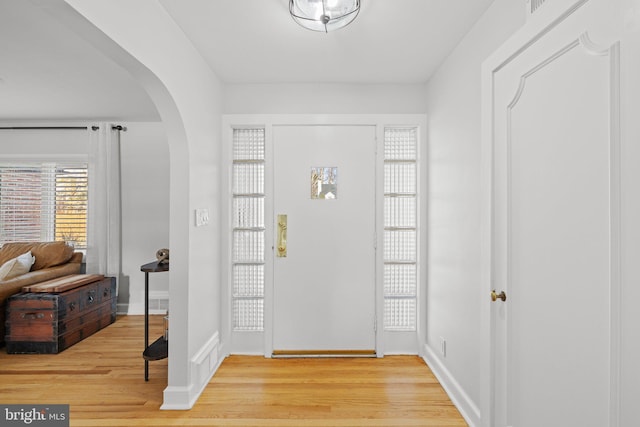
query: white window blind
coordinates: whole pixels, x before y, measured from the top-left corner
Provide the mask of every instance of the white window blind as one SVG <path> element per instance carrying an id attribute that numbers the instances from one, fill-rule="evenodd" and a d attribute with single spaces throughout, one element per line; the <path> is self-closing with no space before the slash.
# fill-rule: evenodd
<path id="1" fill-rule="evenodd" d="M 417 134 L 417 128 L 385 128 L 384 139 L 384 245 L 383 249 L 384 267 L 384 328 L 388 331 L 412 331 L 416 329 L 417 293 L 417 265 L 418 261 L 417 246 Z"/>
<path id="2" fill-rule="evenodd" d="M 264 327 L 264 280 L 265 248 L 264 197 L 265 129 L 233 129 L 233 195 L 232 216 L 233 220 L 232 255 L 232 293 L 233 327 L 234 331 L 262 331 Z"/>
<path id="3" fill-rule="evenodd" d="M 76 248 L 82 249 L 87 247 L 87 220 L 88 180 L 86 163 L 25 163 L 21 164 L 0 164 L 0 243 L 15 241 L 66 241 L 74 244 Z"/>

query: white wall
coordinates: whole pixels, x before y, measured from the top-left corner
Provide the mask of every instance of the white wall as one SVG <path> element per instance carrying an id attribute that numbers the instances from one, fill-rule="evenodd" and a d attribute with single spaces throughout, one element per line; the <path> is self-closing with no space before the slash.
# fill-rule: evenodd
<path id="1" fill-rule="evenodd" d="M 220 324 L 219 283 L 220 262 L 219 251 L 219 224 L 216 208 L 219 204 L 219 167 L 221 104 L 221 83 L 160 3 L 155 0 L 141 0 L 134 3 L 124 0 L 104 0 L 89 2 L 74 0 L 36 0 L 41 6 L 50 9 L 91 43 L 134 75 L 151 97 L 159 112 L 169 141 L 170 243 L 171 256 L 170 281 L 170 334 L 173 338 L 169 343 L 169 383 L 164 392 L 163 409 L 188 409 L 193 405 L 219 365 L 218 340 Z M 212 221 L 208 226 L 195 228 L 193 210 L 197 208 L 210 208 Z"/>
<path id="2" fill-rule="evenodd" d="M 482 61 L 525 22 L 525 1 L 496 0 L 429 81 L 426 90 L 428 122 L 429 168 L 429 266 L 426 327 L 427 359 L 434 370 L 439 372 L 444 384 L 468 420 L 474 424 L 479 424 L 481 392 L 480 336 L 481 299 L 490 297 L 481 293 L 480 284 L 480 183 L 481 107 L 481 65 Z M 440 353 L 440 338 L 446 339 L 446 357 Z"/>
<path id="3" fill-rule="evenodd" d="M 156 259 L 156 251 L 161 248 L 169 248 L 169 149 L 167 136 L 162 123 L 144 122 L 119 123 L 127 128 L 127 132 L 121 132 L 122 242 L 122 273 L 118 298 L 118 311 L 130 314 L 144 314 L 144 274 L 140 270 L 140 266 Z M 169 273 L 150 274 L 150 295 L 156 299 L 162 298 L 168 302 L 169 294 Z M 150 305 L 151 312 L 161 312 L 160 307 L 154 307 L 152 298 Z"/>
<path id="4" fill-rule="evenodd" d="M 294 114 L 298 113 L 309 114 L 368 114 L 425 113 L 424 85 L 418 84 L 392 85 L 346 84 L 228 84 L 224 86 L 223 109 L 225 114 Z"/>
<path id="5" fill-rule="evenodd" d="M 29 129 L 27 130 L 0 130 L 0 160 L 16 159 L 33 157 L 37 158 L 46 157 L 55 158 L 59 157 L 63 158 L 69 155 L 74 156 L 82 156 L 86 159 L 89 153 L 88 135 L 89 131 L 76 129 L 72 130 L 60 129 L 51 130 Z M 51 123 L 32 123 L 0 122 L 0 126 L 9 127 L 68 126 L 85 127 L 87 123 Z"/>

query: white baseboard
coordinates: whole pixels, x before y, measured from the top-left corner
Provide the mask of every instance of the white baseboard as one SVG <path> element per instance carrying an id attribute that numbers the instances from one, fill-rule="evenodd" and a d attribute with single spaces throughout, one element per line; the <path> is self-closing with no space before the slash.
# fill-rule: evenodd
<path id="1" fill-rule="evenodd" d="M 426 344 L 424 346 L 424 354 L 423 358 L 442 386 L 467 423 L 472 427 L 476 427 L 481 425 L 481 413 L 478 407 L 451 374 L 430 346 Z"/>
<path id="2" fill-rule="evenodd" d="M 117 303 L 116 312 L 117 315 L 128 315 L 129 313 L 129 304 L 127 303 Z"/>
<path id="3" fill-rule="evenodd" d="M 181 387 L 173 386 L 167 387 L 164 391 L 164 398 L 163 403 L 160 409 L 165 410 L 186 410 L 191 409 L 217 370 L 224 359 L 221 355 L 219 336 L 217 331 L 192 358 L 190 362 L 190 385 Z"/>

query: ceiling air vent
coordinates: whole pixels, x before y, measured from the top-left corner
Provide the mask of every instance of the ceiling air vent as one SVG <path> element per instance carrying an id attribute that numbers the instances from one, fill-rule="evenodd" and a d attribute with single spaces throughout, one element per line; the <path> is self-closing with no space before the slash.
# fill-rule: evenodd
<path id="1" fill-rule="evenodd" d="M 547 1 L 545 0 L 530 0 L 530 13 L 532 14 L 541 6 Z"/>

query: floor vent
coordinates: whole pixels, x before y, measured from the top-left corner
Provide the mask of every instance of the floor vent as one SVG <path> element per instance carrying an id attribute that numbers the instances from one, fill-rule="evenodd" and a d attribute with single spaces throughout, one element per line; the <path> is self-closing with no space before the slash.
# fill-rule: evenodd
<path id="1" fill-rule="evenodd" d="M 169 307 L 169 302 L 168 298 L 164 297 L 155 297 L 150 296 L 149 301 L 149 308 L 150 314 L 162 314 L 166 313 Z"/>

